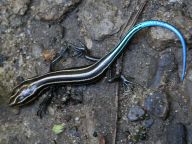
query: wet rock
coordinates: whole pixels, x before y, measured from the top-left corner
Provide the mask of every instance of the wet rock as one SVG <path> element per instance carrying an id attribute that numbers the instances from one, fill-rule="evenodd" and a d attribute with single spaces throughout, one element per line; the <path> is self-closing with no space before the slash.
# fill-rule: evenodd
<path id="1" fill-rule="evenodd" d="M 154 93 L 147 97 L 144 102 L 144 106 L 145 110 L 151 114 L 159 118 L 165 119 L 167 116 L 167 114 L 169 110 L 169 106 L 166 94 L 162 92 L 154 92 Z"/>
<path id="2" fill-rule="evenodd" d="M 16 14 L 20 15 L 24 15 L 28 8 L 28 6 L 30 2 L 30 0 L 12 0 L 12 4 L 11 2 L 13 12 Z"/>
<path id="3" fill-rule="evenodd" d="M 185 127 L 184 125 L 179 123 L 180 124 L 173 124 L 169 126 L 168 125 L 166 136 L 166 142 L 164 143 L 169 144 L 187 144 L 186 139 L 186 132 Z"/>
<path id="4" fill-rule="evenodd" d="M 131 121 L 136 121 L 140 119 L 142 119 L 145 114 L 145 112 L 141 107 L 136 105 L 136 106 L 131 107 L 128 113 L 128 119 Z"/>
<path id="5" fill-rule="evenodd" d="M 65 14 L 68 12 L 79 3 L 82 1 L 80 0 L 64 0 L 66 1 L 60 0 L 42 0 L 40 1 L 35 1 L 35 2 L 31 8 L 32 10 L 32 12 L 36 19 L 47 20 L 52 21 L 56 20 L 60 18 Z"/>
<path id="6" fill-rule="evenodd" d="M 80 137 L 80 134 L 77 128 L 78 127 L 74 127 L 72 128 L 71 128 L 68 132 L 70 136 L 75 137 Z"/>
<path id="7" fill-rule="evenodd" d="M 161 54 L 159 59 L 158 66 L 156 73 L 149 85 L 150 85 L 151 88 L 153 88 L 157 89 L 163 86 L 165 86 L 172 73 L 174 69 L 176 69 L 177 66 L 176 65 L 175 57 L 173 53 L 171 52 L 165 52 Z"/>
<path id="8" fill-rule="evenodd" d="M 187 41 L 188 40 L 190 42 L 191 37 L 188 31 L 192 28 L 192 20 L 189 18 L 184 16 L 181 11 L 176 11 L 178 12 L 167 10 L 163 7 L 164 8 L 160 8 L 157 13 L 152 19 L 156 19 L 160 20 L 165 21 L 177 27 L 184 35 Z M 149 36 L 148 40 L 152 47 L 157 50 L 161 51 L 165 49 L 170 46 L 173 46 L 178 48 L 178 45 L 174 45 L 176 41 L 180 43 L 179 39 L 176 37 L 174 33 L 166 29 L 158 27 L 154 27 L 150 29 Z"/>
<path id="9" fill-rule="evenodd" d="M 91 0 L 87 0 L 83 9 L 78 13 L 79 19 L 81 22 L 83 26 L 89 35 L 95 40 L 101 40 L 103 39 L 107 36 L 111 35 L 119 31 L 124 21 L 122 20 L 121 15 L 122 17 L 122 13 L 121 11 L 117 9 L 117 7 L 108 1 L 103 1 Z"/>

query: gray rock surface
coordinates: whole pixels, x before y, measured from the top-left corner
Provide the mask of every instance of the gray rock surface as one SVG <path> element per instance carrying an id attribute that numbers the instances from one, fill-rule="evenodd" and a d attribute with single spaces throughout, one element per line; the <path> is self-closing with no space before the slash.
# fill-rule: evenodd
<path id="1" fill-rule="evenodd" d="M 160 54 L 159 61 L 157 65 L 156 73 L 152 79 L 152 81 L 150 81 L 150 88 L 157 89 L 161 88 L 162 87 L 166 86 L 167 83 L 170 79 L 171 74 L 172 74 L 177 67 L 174 54 L 171 52 L 164 52 Z"/>
<path id="2" fill-rule="evenodd" d="M 30 0 L 12 0 L 11 2 L 11 6 L 14 13 L 20 15 L 24 15 L 28 9 L 28 6 L 30 2 Z"/>
<path id="3" fill-rule="evenodd" d="M 190 126 L 189 125 L 187 129 L 186 127 L 187 135 L 187 141 L 188 143 L 192 143 L 192 127 Z"/>
<path id="4" fill-rule="evenodd" d="M 167 137 L 166 144 L 171 144 L 169 143 L 174 144 L 187 144 L 186 139 L 186 130 L 184 125 L 180 123 L 176 124 L 173 124 L 169 126 L 168 125 L 166 136 Z"/>
<path id="5" fill-rule="evenodd" d="M 190 17 L 192 14 L 192 4 L 190 0 L 183 0 L 183 4 L 185 8 L 186 6 L 186 9 L 182 10 Z"/>
<path id="6" fill-rule="evenodd" d="M 40 1 L 35 1 L 32 5 L 31 7 L 32 11 L 32 15 L 37 19 L 52 21 L 60 19 L 63 16 L 73 8 L 79 3 L 82 1 L 80 0 L 48 0 L 42 0 Z"/>
<path id="7" fill-rule="evenodd" d="M 169 105 L 166 94 L 161 92 L 155 92 L 149 96 L 145 99 L 144 106 L 144 107 L 146 110 L 146 111 L 155 116 L 159 118 L 165 119 L 167 116 L 169 109 Z"/>
<path id="8" fill-rule="evenodd" d="M 157 13 L 152 19 L 160 20 L 168 22 L 175 26 L 184 34 L 187 40 L 190 44 L 191 35 L 190 37 L 189 29 L 191 29 L 192 25 L 192 20 L 189 18 L 183 16 L 182 11 L 172 11 L 170 12 L 168 11 L 164 8 L 160 8 L 157 12 Z M 161 51 L 165 49 L 169 46 L 173 46 L 177 48 L 181 47 L 177 45 L 175 45 L 175 42 L 179 42 L 178 37 L 177 39 L 174 33 L 162 28 L 156 27 L 155 27 L 150 29 L 149 36 L 150 38 L 148 39 L 152 45 L 151 44 L 152 48 L 153 48 L 159 51 Z M 184 26 L 185 25 L 187 26 Z"/>
<path id="9" fill-rule="evenodd" d="M 85 30 L 92 39 L 97 40 L 101 40 L 105 38 L 118 32 L 124 22 L 124 21 L 122 18 L 122 13 L 114 4 L 109 1 L 103 1 L 91 0 L 87 0 L 85 3 L 85 7 L 78 13 L 79 19 L 81 22 Z"/>

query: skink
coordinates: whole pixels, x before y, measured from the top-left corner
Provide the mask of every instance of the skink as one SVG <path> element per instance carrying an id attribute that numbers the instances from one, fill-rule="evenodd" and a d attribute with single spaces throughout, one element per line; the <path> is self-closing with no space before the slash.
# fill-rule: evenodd
<path id="1" fill-rule="evenodd" d="M 149 20 L 151 21 L 145 21 L 139 24 L 138 24 L 129 30 L 122 40 L 119 42 L 117 46 L 106 55 L 98 61 L 95 63 L 89 66 L 81 68 L 68 69 L 54 72 L 51 72 L 41 76 L 29 79 L 25 81 L 16 87 L 14 89 L 12 92 L 9 103 L 10 106 L 20 105 L 24 105 L 34 100 L 38 97 L 39 97 L 39 93 L 49 86 L 52 85 L 60 84 L 64 85 L 71 84 L 85 84 L 89 83 L 94 82 L 99 78 L 102 76 L 102 75 L 109 67 L 120 55 L 127 46 L 132 37 L 139 31 L 147 27 L 151 27 L 155 26 L 162 27 L 171 31 L 175 33 L 179 39 L 182 45 L 183 59 L 182 81 L 184 79 L 186 71 L 186 54 L 187 48 L 185 40 L 183 36 L 179 30 L 173 26 L 165 22 L 161 21 L 153 20 Z"/>

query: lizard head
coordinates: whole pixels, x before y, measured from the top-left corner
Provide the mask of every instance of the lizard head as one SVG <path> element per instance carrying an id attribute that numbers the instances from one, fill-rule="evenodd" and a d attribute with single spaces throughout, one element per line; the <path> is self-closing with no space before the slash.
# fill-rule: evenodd
<path id="1" fill-rule="evenodd" d="M 21 84 L 14 88 L 14 90 L 13 90 L 9 100 L 9 105 L 11 106 L 24 105 L 32 101 L 36 98 L 35 93 L 37 90 L 37 86 L 34 84 L 27 81 L 26 81 L 22 83 Z"/>

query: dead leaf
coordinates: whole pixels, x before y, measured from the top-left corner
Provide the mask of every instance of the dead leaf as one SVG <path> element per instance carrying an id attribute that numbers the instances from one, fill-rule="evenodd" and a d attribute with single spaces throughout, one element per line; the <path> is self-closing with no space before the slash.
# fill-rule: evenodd
<path id="1" fill-rule="evenodd" d="M 56 52 L 52 49 L 50 50 L 44 50 L 42 55 L 44 60 L 46 61 L 50 61 L 49 62 L 53 60 L 56 54 Z"/>

